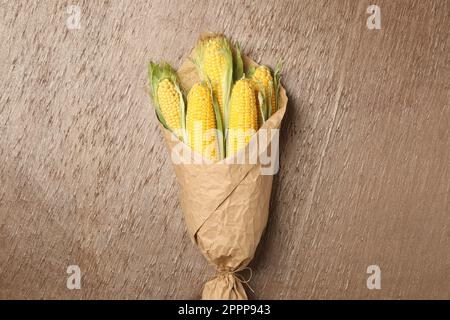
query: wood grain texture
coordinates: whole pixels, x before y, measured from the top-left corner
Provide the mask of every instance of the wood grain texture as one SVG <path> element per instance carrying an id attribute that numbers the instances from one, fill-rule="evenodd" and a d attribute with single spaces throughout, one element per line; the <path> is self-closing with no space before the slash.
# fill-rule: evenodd
<path id="1" fill-rule="evenodd" d="M 178 188 L 157 122 L 145 90 L 148 59 L 165 60 L 178 67 L 187 56 L 201 31 L 221 31 L 242 43 L 243 51 L 254 59 L 273 66 L 280 56 L 284 61 L 283 82 L 291 99 L 281 135 L 281 170 L 274 180 L 269 223 L 251 266 L 254 270 L 252 298 L 291 299 L 450 298 L 449 220 L 450 212 L 450 2 L 446 1 L 377 1 L 382 13 L 382 30 L 368 30 L 366 26 L 368 1 L 253 1 L 77 1 L 81 8 L 81 30 L 67 30 L 67 1 L 0 1 L 0 75 L 0 298 L 93 299 L 148 299 L 199 298 L 202 286 L 214 273 L 187 236 L 178 201 Z M 79 265 L 83 274 L 81 291 L 66 289 L 66 267 L 71 264 Z M 382 271 L 382 290 L 368 290 L 366 268 L 375 263 Z"/>

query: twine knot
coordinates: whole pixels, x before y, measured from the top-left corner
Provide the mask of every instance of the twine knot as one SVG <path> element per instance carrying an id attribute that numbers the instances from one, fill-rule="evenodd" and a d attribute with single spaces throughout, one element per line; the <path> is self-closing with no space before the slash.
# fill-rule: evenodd
<path id="1" fill-rule="evenodd" d="M 218 271 L 217 276 L 215 277 L 226 276 L 231 275 L 232 276 L 238 281 L 243 284 L 245 284 L 254 294 L 254 291 L 250 285 L 249 284 L 250 281 L 252 277 L 253 273 L 252 269 L 249 267 L 245 267 L 234 270 L 224 270 Z M 246 278 L 241 274 L 237 273 L 243 271 L 248 270 L 250 275 Z"/>

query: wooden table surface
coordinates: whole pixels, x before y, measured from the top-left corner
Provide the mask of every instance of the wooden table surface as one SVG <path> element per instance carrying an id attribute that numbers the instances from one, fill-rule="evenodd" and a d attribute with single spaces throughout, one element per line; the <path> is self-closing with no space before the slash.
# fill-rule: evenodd
<path id="1" fill-rule="evenodd" d="M 207 31 L 223 32 L 241 43 L 245 54 L 262 63 L 274 66 L 279 57 L 284 60 L 283 83 L 290 99 L 281 134 L 280 172 L 274 179 L 269 222 L 251 266 L 254 271 L 251 283 L 254 299 L 320 299 L 449 298 L 450 279 L 450 1 L 376 0 L 381 10 L 381 30 L 369 30 L 367 26 L 369 0 L 301 1 L 44 1 L 38 2 L 1 0 L 0 17 L 0 298 L 119 299 L 199 299 L 203 283 L 215 274 L 188 237 L 178 200 L 178 185 L 146 91 L 147 61 L 164 59 L 177 68 L 185 60 L 200 33 Z M 81 290 L 67 290 L 67 266 L 78 265 L 82 273 Z M 369 290 L 366 284 L 369 265 L 379 265 L 381 272 L 381 290 Z M 68 4 L 80 5 L 80 29 L 67 28 Z"/>

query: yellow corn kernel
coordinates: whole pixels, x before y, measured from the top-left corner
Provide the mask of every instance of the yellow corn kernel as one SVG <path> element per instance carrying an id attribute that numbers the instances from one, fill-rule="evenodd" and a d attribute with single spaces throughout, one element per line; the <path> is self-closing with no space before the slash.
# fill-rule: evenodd
<path id="1" fill-rule="evenodd" d="M 271 108 L 271 114 L 274 114 L 276 111 L 276 96 L 274 86 L 274 80 L 271 72 L 269 68 L 265 66 L 260 66 L 256 68 L 252 78 L 256 83 L 261 85 L 263 90 L 263 94 L 266 99 L 271 103 L 267 106 Z"/>
<path id="2" fill-rule="evenodd" d="M 196 83 L 191 89 L 188 95 L 187 116 L 187 121 L 188 143 L 192 150 L 200 154 L 207 159 L 215 161 L 219 158 L 218 144 L 216 128 L 216 121 L 210 88 L 204 83 Z"/>
<path id="3" fill-rule="evenodd" d="M 230 101 L 230 114 L 227 141 L 227 156 L 233 155 L 248 144 L 252 136 L 258 129 L 258 118 L 257 99 L 254 84 L 250 79 L 243 79 L 236 82 L 233 88 Z"/>
<path id="4" fill-rule="evenodd" d="M 159 82 L 157 90 L 157 96 L 161 112 L 168 126 L 174 131 L 175 131 L 181 128 L 180 115 L 180 96 L 176 89 L 174 84 L 168 79 L 165 79 Z"/>

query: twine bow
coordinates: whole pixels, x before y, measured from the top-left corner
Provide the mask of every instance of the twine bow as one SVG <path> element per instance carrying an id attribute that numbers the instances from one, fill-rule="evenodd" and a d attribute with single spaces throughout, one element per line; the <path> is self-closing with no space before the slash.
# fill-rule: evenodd
<path id="1" fill-rule="evenodd" d="M 231 275 L 232 276 L 238 281 L 243 284 L 245 284 L 254 294 L 254 291 L 250 285 L 249 284 L 250 281 L 252 277 L 253 273 L 252 269 L 249 267 L 244 267 L 234 270 L 225 270 L 219 271 L 216 277 L 225 276 Z M 249 275 L 247 279 L 241 274 L 237 273 L 245 270 L 249 270 Z"/>

